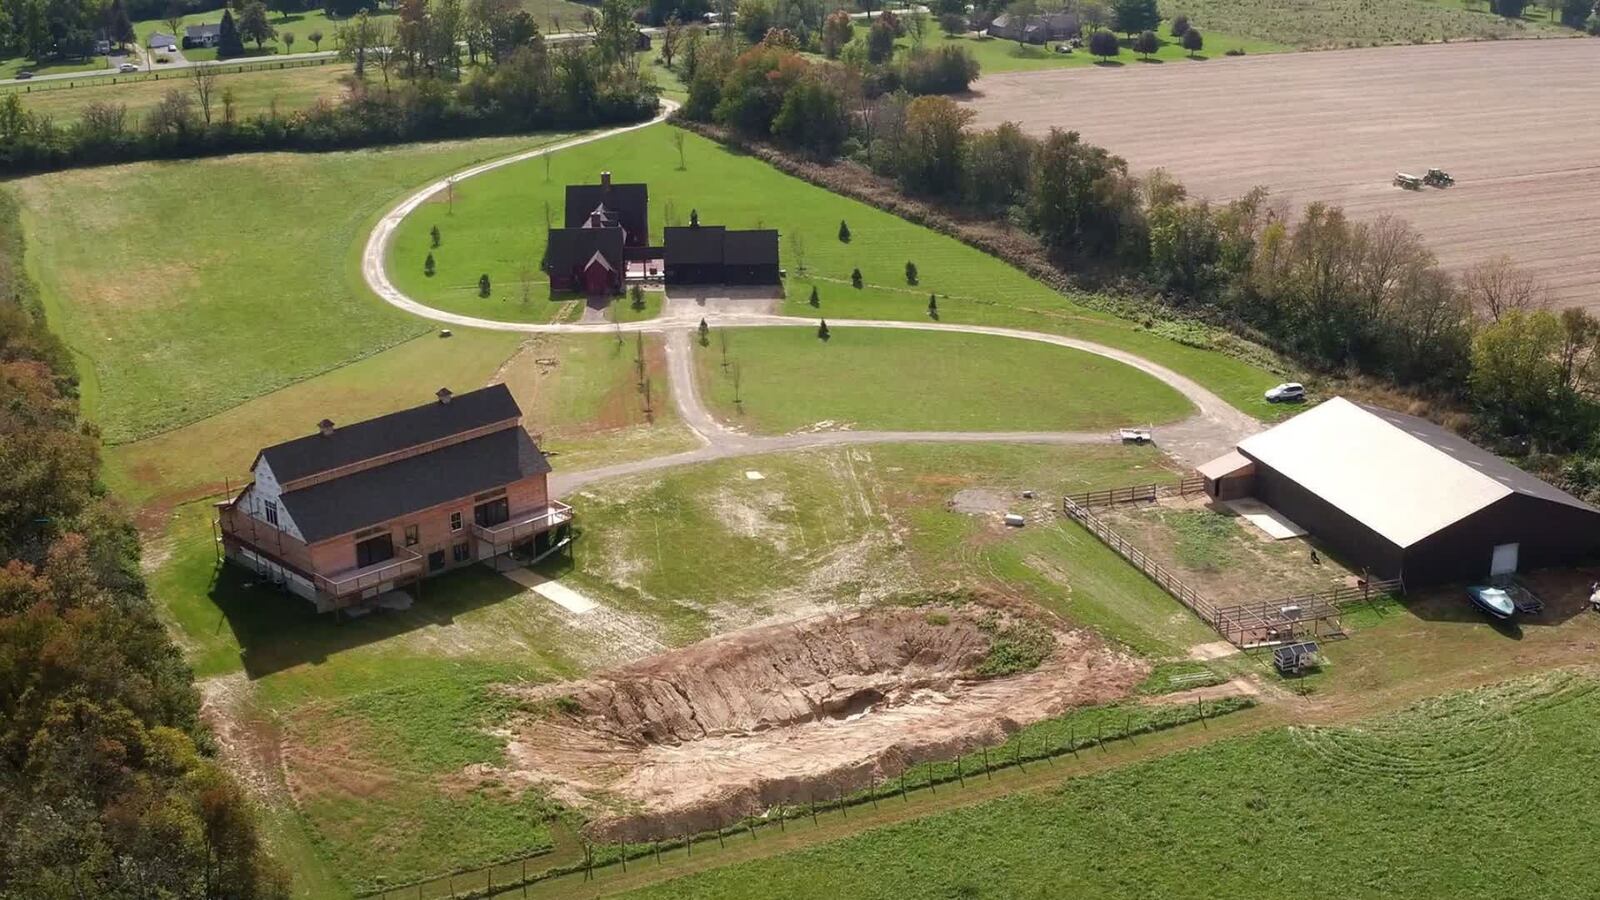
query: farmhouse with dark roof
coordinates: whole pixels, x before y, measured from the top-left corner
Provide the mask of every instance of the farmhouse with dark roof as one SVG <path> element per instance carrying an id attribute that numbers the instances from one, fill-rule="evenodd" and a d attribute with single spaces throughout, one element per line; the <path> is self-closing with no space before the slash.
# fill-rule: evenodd
<path id="1" fill-rule="evenodd" d="M 700 225 L 696 213 L 687 227 L 666 227 L 662 246 L 650 245 L 648 185 L 612 183 L 610 172 L 602 172 L 598 185 L 567 185 L 563 228 L 549 228 L 544 264 L 554 291 L 579 291 L 594 296 L 622 293 L 627 280 L 646 281 L 660 278 L 669 284 L 777 285 L 781 279 L 776 229 L 730 230 L 720 225 Z"/>
<path id="2" fill-rule="evenodd" d="M 357 605 L 395 588 L 471 562 L 492 560 L 516 550 L 538 555 L 563 545 L 569 536 L 570 507 L 549 499 L 547 481 L 551 466 L 523 426 L 521 410 L 505 386 L 497 385 L 456 396 L 442 388 L 432 403 L 341 427 L 324 418 L 316 433 L 262 449 L 252 465 L 253 481 L 233 498 L 218 505 L 225 558 L 265 576 L 326 611 Z"/>

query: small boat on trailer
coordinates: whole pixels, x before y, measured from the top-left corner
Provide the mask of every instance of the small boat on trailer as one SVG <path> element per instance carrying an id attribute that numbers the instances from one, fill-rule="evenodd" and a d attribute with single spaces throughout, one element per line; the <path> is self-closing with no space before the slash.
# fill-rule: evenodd
<path id="1" fill-rule="evenodd" d="M 1498 587 L 1484 585 L 1467 587 L 1467 593 L 1473 605 L 1493 618 L 1500 620 L 1510 619 L 1516 611 L 1516 606 L 1508 592 Z"/>

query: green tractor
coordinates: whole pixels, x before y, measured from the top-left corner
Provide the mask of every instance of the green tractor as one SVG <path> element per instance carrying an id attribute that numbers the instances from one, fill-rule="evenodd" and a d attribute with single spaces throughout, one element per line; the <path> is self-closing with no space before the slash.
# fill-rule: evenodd
<path id="1" fill-rule="evenodd" d="M 1455 183 L 1455 179 L 1450 174 L 1439 168 L 1430 168 L 1422 180 L 1427 184 L 1437 188 L 1443 188 L 1451 186 Z"/>

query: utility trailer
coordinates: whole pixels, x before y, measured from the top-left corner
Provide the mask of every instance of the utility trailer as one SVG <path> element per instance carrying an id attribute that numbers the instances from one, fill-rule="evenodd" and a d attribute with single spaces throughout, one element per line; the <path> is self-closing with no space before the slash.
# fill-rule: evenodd
<path id="1" fill-rule="evenodd" d="M 1409 190 L 1420 190 L 1424 184 L 1424 179 L 1421 177 L 1401 172 L 1396 172 L 1393 179 L 1393 184 L 1398 187 Z"/>

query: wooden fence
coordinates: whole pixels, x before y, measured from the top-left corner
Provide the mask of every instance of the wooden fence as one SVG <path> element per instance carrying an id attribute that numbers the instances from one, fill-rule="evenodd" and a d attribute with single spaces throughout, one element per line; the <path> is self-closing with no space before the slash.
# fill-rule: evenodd
<path id="1" fill-rule="evenodd" d="M 1084 527 L 1229 641 L 1242 649 L 1269 646 L 1307 637 L 1330 638 L 1345 635 L 1339 617 L 1344 605 L 1385 595 L 1405 592 L 1402 580 L 1364 580 L 1360 585 L 1245 604 L 1222 605 L 1204 596 L 1116 531 L 1091 511 L 1091 506 L 1111 506 L 1123 503 L 1152 501 L 1162 496 L 1183 496 L 1193 492 L 1196 481 L 1203 492 L 1203 478 L 1190 478 L 1173 485 L 1152 484 L 1092 492 L 1063 498 L 1063 513 Z"/>
<path id="2" fill-rule="evenodd" d="M 1155 483 L 1106 489 L 1070 495 L 1064 499 L 1087 509 L 1140 502 L 1151 502 L 1166 497 L 1176 496 L 1185 497 L 1204 492 L 1205 478 L 1198 476 L 1191 476 L 1172 483 Z"/>
<path id="3" fill-rule="evenodd" d="M 1220 631 L 1218 606 L 1185 583 L 1162 565 L 1116 532 L 1075 497 L 1065 497 L 1063 501 L 1063 512 L 1083 526 L 1140 571 L 1168 592 L 1208 624 Z M 1158 486 L 1151 485 L 1105 492 L 1094 492 L 1094 495 L 1122 496 L 1125 490 L 1137 493 L 1149 490 L 1153 492 Z M 1106 501 L 1103 505 L 1126 501 Z"/>

